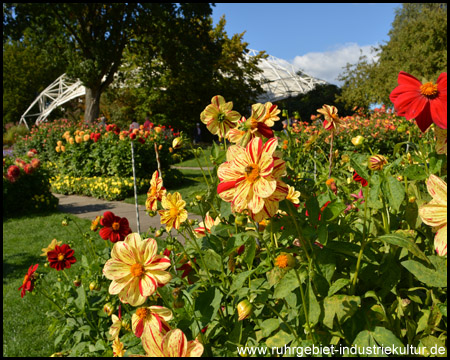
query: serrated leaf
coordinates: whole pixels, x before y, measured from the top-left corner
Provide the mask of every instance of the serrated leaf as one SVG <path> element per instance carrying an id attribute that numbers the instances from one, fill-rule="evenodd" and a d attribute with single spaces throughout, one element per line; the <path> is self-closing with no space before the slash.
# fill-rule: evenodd
<path id="1" fill-rule="evenodd" d="M 341 278 L 332 283 L 328 291 L 328 297 L 332 296 L 344 287 L 348 285 L 350 282 L 350 280 L 346 278 Z"/>
<path id="2" fill-rule="evenodd" d="M 265 337 L 269 336 L 270 334 L 278 328 L 280 324 L 280 320 L 278 319 L 267 319 L 262 322 L 260 326 L 262 330 L 262 336 Z"/>
<path id="3" fill-rule="evenodd" d="M 286 333 L 285 331 L 281 330 L 271 337 L 266 340 L 266 345 L 270 348 L 277 347 L 283 347 L 288 344 L 294 339 L 294 335 L 292 334 Z"/>
<path id="4" fill-rule="evenodd" d="M 402 267 L 403 266 L 411 273 L 420 281 L 429 286 L 438 287 L 442 287 L 447 288 L 447 271 L 438 271 L 431 269 L 416 261 L 412 260 L 408 260 L 401 262 Z"/>
<path id="5" fill-rule="evenodd" d="M 279 299 L 281 299 L 285 297 L 290 293 L 294 291 L 299 285 L 297 278 L 295 274 L 295 269 L 290 269 L 275 287 L 274 294 L 273 293 L 274 298 Z"/>
<path id="6" fill-rule="evenodd" d="M 341 295 L 333 295 L 333 296 L 325 298 L 323 306 L 325 312 L 323 322 L 328 328 L 332 329 L 334 317 L 336 316 L 340 324 L 342 324 L 356 312 L 361 303 L 361 299 L 359 296 Z"/>
<path id="7" fill-rule="evenodd" d="M 387 176 L 386 181 L 382 183 L 385 198 L 387 199 L 392 208 L 398 211 L 404 199 L 405 195 L 405 191 L 403 186 L 398 180 L 391 176 Z"/>
<path id="8" fill-rule="evenodd" d="M 423 166 L 415 165 L 411 165 L 406 168 L 405 169 L 403 173 L 408 179 L 413 180 L 423 180 L 427 178 L 427 174 L 425 169 Z"/>
<path id="9" fill-rule="evenodd" d="M 83 286 L 79 286 L 76 291 L 78 295 L 74 302 L 78 309 L 80 310 L 84 309 L 84 308 L 86 301 L 86 297 L 85 290 Z"/>
<path id="10" fill-rule="evenodd" d="M 412 240 L 400 234 L 387 234 L 378 237 L 377 239 L 389 244 L 399 246 L 406 249 L 414 255 L 430 263 L 429 259 L 427 257 Z"/>
<path id="11" fill-rule="evenodd" d="M 392 348 L 393 346 L 400 347 L 404 347 L 403 343 L 389 330 L 383 327 L 375 327 L 375 329 L 372 333 L 375 340 L 380 346 L 385 347 L 390 347 Z"/>

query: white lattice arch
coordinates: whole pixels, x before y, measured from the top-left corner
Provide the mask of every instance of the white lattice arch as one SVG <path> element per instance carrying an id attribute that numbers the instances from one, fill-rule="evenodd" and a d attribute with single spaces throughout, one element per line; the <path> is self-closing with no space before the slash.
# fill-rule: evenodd
<path id="1" fill-rule="evenodd" d="M 327 82 L 311 77 L 303 72 L 299 75 L 299 70 L 286 61 L 269 55 L 268 59 L 262 59 L 258 66 L 264 71 L 256 77 L 262 81 L 262 86 L 265 91 L 257 100 L 262 103 L 269 101 L 273 102 L 308 92 L 314 88 L 317 84 L 324 84 Z M 63 74 L 44 90 L 33 102 L 21 117 L 20 122 L 28 126 L 26 118 L 35 118 L 35 124 L 38 125 L 46 120 L 48 116 L 54 109 L 75 98 L 85 95 L 86 91 L 80 80 L 72 80 L 68 78 L 66 74 Z M 245 56 L 250 57 L 257 55 L 258 51 L 254 50 L 250 50 Z M 30 113 L 37 103 L 39 107 L 39 113 Z"/>
<path id="2" fill-rule="evenodd" d="M 20 122 L 24 124 L 28 127 L 28 124 L 25 118 L 35 118 L 35 124 L 37 125 L 46 120 L 48 116 L 54 109 L 71 100 L 85 95 L 86 90 L 79 79 L 75 81 L 68 78 L 66 74 L 63 74 L 44 90 L 41 93 L 33 102 L 21 117 Z M 31 113 L 31 112 L 37 103 L 39 108 L 39 113 Z"/>
<path id="3" fill-rule="evenodd" d="M 262 59 L 258 65 L 263 71 L 257 78 L 262 81 L 263 85 L 262 86 L 265 91 L 257 100 L 262 103 L 267 102 L 273 102 L 287 98 L 291 96 L 295 96 L 306 93 L 313 89 L 318 84 L 327 84 L 324 80 L 317 79 L 308 75 L 288 62 L 270 55 L 269 55 L 267 59 Z M 259 52 L 255 50 L 251 50 L 244 56 L 249 57 L 256 56 Z M 299 70 L 302 75 L 299 75 Z"/>

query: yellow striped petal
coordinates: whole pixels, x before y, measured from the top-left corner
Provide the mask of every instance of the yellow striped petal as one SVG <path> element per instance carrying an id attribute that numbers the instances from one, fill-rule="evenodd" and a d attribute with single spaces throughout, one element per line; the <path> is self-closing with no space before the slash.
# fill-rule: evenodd
<path id="1" fill-rule="evenodd" d="M 185 357 L 187 350 L 187 341 L 186 337 L 183 332 L 179 329 L 175 329 L 170 331 L 164 336 L 163 343 L 163 352 L 166 357 Z"/>
<path id="2" fill-rule="evenodd" d="M 446 256 L 447 254 L 447 224 L 446 224 L 440 228 L 437 232 L 435 236 L 434 242 L 435 248 L 436 251 L 439 256 Z"/>
<path id="3" fill-rule="evenodd" d="M 427 189 L 429 193 L 438 204 L 443 204 L 447 205 L 447 185 L 443 180 L 438 177 L 434 175 L 431 175 L 428 180 L 427 183 Z"/>
<path id="4" fill-rule="evenodd" d="M 189 341 L 187 346 L 186 357 L 199 357 L 203 354 L 204 348 L 202 344 L 197 340 L 192 340 L 194 341 Z"/>

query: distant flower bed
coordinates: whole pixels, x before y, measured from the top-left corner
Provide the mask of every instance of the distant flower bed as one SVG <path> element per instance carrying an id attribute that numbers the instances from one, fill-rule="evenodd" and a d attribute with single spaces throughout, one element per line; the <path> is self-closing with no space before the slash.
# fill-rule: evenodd
<path id="1" fill-rule="evenodd" d="M 3 158 L 3 216 L 6 218 L 12 216 L 23 215 L 29 213 L 46 211 L 55 209 L 59 201 L 50 193 L 49 175 L 48 171 L 41 166 L 41 162 L 37 157 L 37 150 L 31 149 L 23 158 L 16 158 L 9 156 Z"/>

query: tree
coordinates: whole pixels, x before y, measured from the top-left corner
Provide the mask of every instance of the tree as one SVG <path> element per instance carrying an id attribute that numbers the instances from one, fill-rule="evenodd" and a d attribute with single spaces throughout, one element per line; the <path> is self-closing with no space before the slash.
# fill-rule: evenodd
<path id="1" fill-rule="evenodd" d="M 338 79 L 344 82 L 342 95 L 338 98 L 350 105 L 365 105 L 369 103 L 379 103 L 390 104 L 389 94 L 397 85 L 397 76 L 400 71 L 404 71 L 416 76 L 420 80 L 435 81 L 441 72 L 447 72 L 447 5 L 443 3 L 406 3 L 396 10 L 396 15 L 389 32 L 390 40 L 384 45 L 373 49 L 378 56 L 378 60 L 370 63 L 367 58 L 361 57 L 356 65 L 347 64 L 345 70 Z"/>
<path id="2" fill-rule="evenodd" d="M 66 59 L 68 65 L 66 72 L 69 76 L 80 79 L 86 88 L 86 100 L 85 121 L 89 123 L 99 116 L 100 96 L 113 81 L 114 76 L 122 62 L 123 51 L 128 43 L 144 27 L 149 28 L 148 23 L 154 28 L 158 22 L 158 16 L 160 12 L 171 8 L 173 4 L 165 3 L 147 4 L 125 3 L 13 3 L 4 7 L 4 25 L 7 35 L 17 40 L 21 40 L 26 29 L 33 35 L 33 42 L 42 43 L 47 48 L 56 42 L 60 57 Z"/>
<path id="3" fill-rule="evenodd" d="M 22 115 L 40 92 L 63 73 L 65 68 L 65 64 L 55 61 L 50 61 L 41 48 L 34 46 L 27 38 L 21 41 L 11 41 L 3 44 L 3 126 L 7 123 L 17 123 Z"/>
<path id="4" fill-rule="evenodd" d="M 174 126 L 189 133 L 200 120 L 200 114 L 209 103 L 212 97 L 219 94 L 224 96 L 227 101 L 233 101 L 234 108 L 245 113 L 263 90 L 259 82 L 253 78 L 261 71 L 257 65 L 260 59 L 265 56 L 264 51 L 248 61 L 243 54 L 248 51 L 248 44 L 242 41 L 243 34 L 235 34 L 230 39 L 224 29 L 226 22 L 223 17 L 214 28 L 210 15 L 205 12 L 203 16 L 192 17 L 186 14 L 182 4 L 176 14 L 170 18 L 160 30 L 157 56 L 153 58 L 154 49 L 142 46 L 137 42 L 132 44 L 128 49 L 122 78 L 126 79 L 123 84 L 111 89 L 108 93 L 108 100 L 112 107 L 119 105 L 123 116 L 134 116 L 141 120 L 149 113 L 153 122 Z M 143 38 L 143 43 L 149 43 Z"/>

